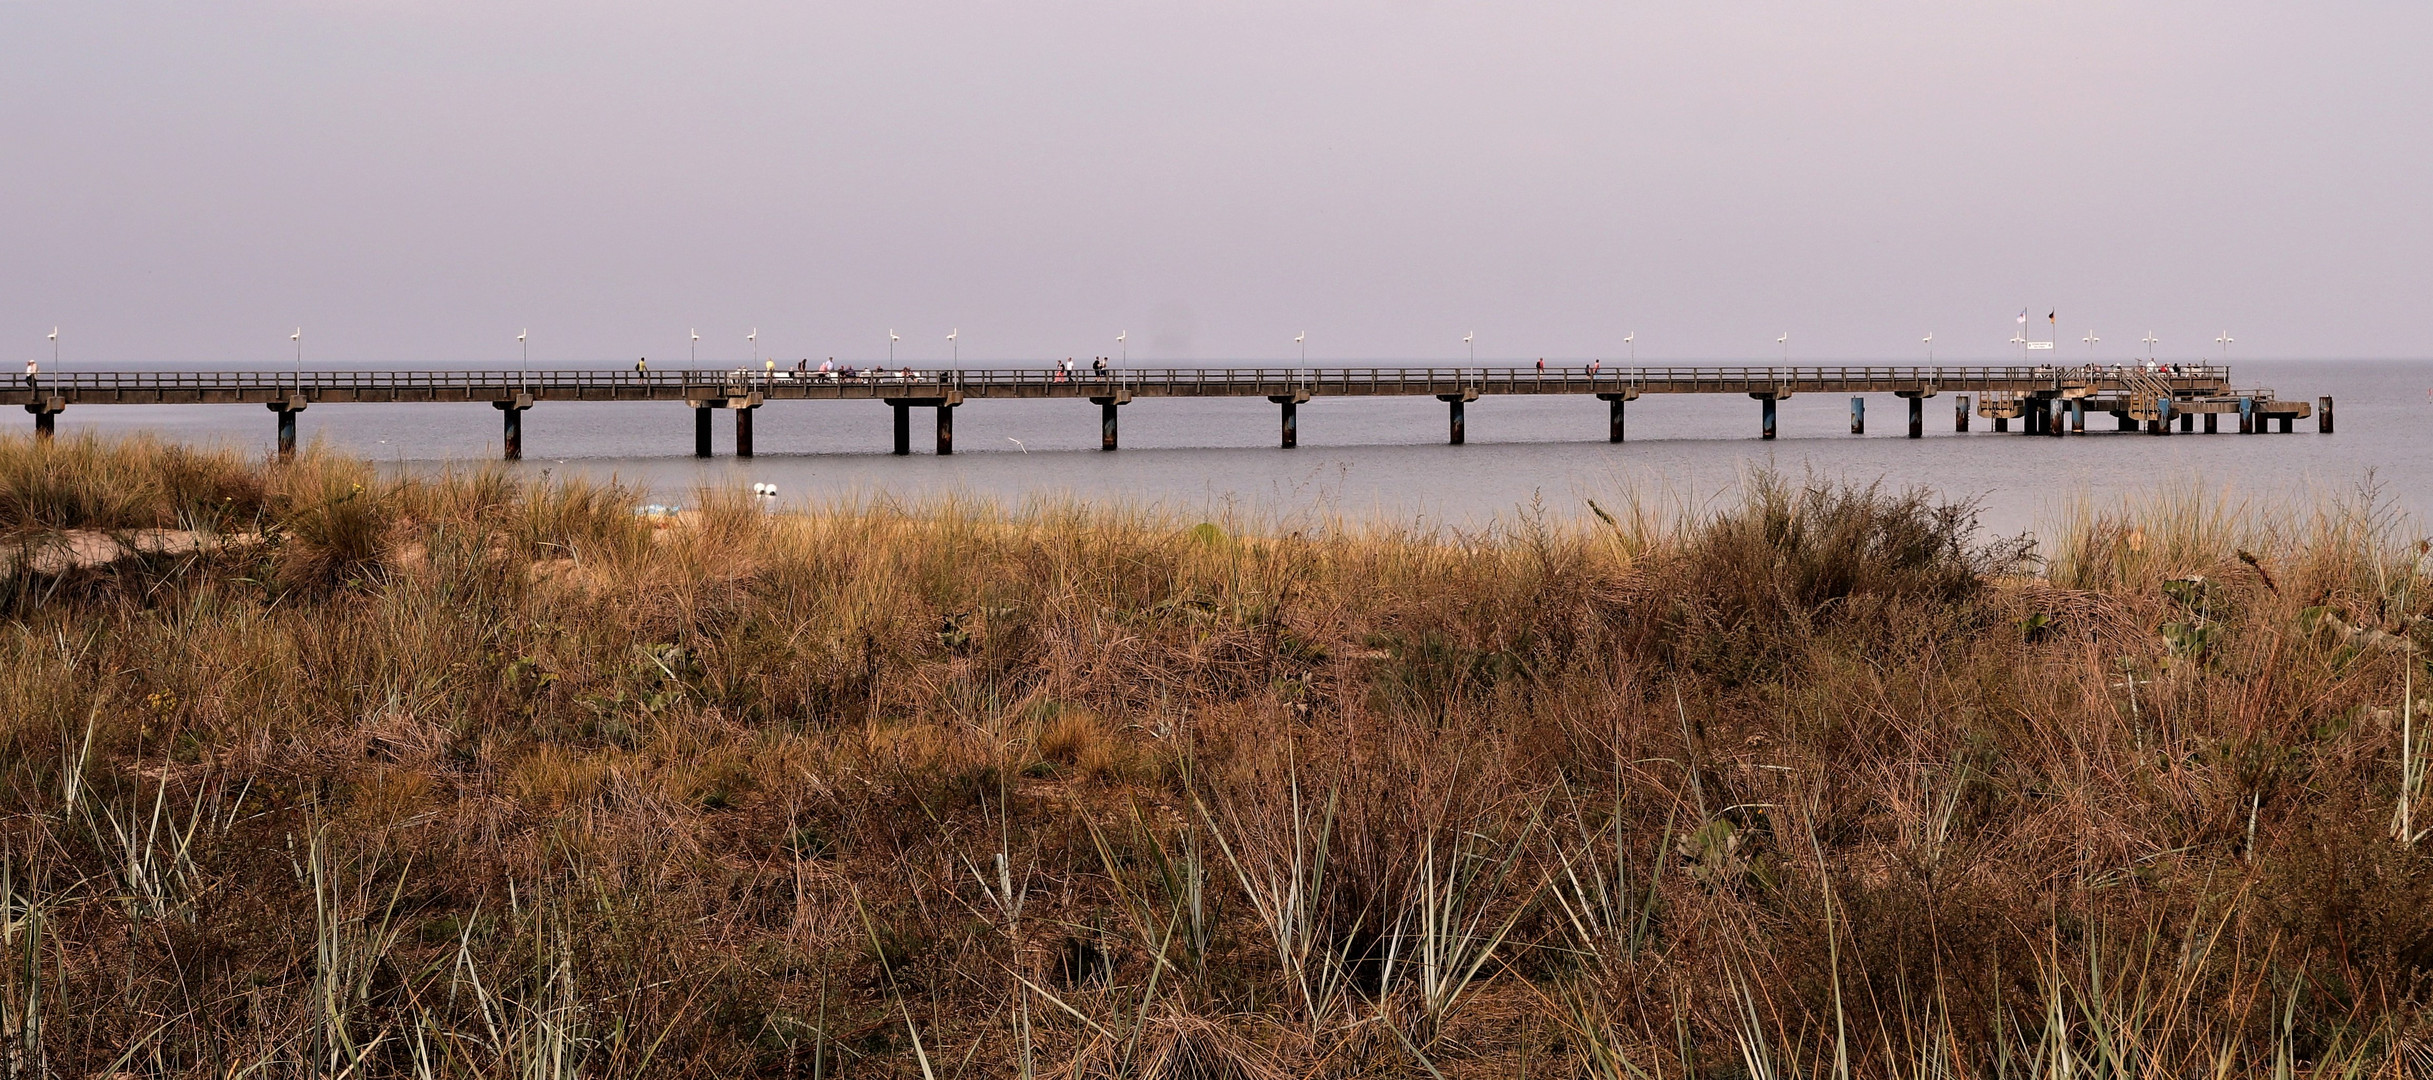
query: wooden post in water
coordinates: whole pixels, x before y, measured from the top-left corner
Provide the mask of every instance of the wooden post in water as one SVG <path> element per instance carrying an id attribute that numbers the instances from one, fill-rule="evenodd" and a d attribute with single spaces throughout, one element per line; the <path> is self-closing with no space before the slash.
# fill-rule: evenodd
<path id="1" fill-rule="evenodd" d="M 940 403 L 935 407 L 936 415 L 936 453 L 941 456 L 953 454 L 953 416 L 956 405 L 947 403 Z"/>
<path id="2" fill-rule="evenodd" d="M 910 403 L 903 401 L 894 401 L 889 403 L 892 408 L 893 433 L 892 453 L 897 456 L 910 455 Z"/>
<path id="3" fill-rule="evenodd" d="M 747 402 L 731 405 L 734 416 L 735 440 L 735 455 L 739 458 L 750 458 L 754 456 L 753 437 L 753 418 L 758 404 Z"/>
<path id="4" fill-rule="evenodd" d="M 702 400 L 691 401 L 694 411 L 694 455 L 698 458 L 709 458 L 713 456 L 711 409 L 715 406 L 713 402 Z"/>
<path id="5" fill-rule="evenodd" d="M 2318 433 L 2328 435 L 2334 433 L 2333 397 L 2327 395 L 2319 398 L 2318 407 L 2316 418 L 2318 422 Z"/>
<path id="6" fill-rule="evenodd" d="M 1850 398 L 1851 418 L 1851 435 L 1864 435 L 1865 431 L 1864 412 L 1865 404 L 1863 396 L 1854 396 Z"/>

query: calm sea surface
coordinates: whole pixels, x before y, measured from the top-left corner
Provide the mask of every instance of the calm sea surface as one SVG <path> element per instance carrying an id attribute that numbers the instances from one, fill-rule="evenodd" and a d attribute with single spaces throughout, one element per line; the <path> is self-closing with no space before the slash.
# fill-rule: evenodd
<path id="1" fill-rule="evenodd" d="M 755 460 L 731 458 L 731 413 L 717 416 L 717 459 L 692 459 L 690 409 L 674 404 L 545 403 L 525 414 L 525 470 L 612 478 L 648 488 L 658 502 L 685 504 L 700 488 L 775 483 L 789 506 L 833 500 L 959 495 L 1009 501 L 1076 499 L 1199 516 L 1228 514 L 1284 525 L 1340 517 L 1473 529 L 1530 512 L 1576 518 L 1593 498 L 1610 509 L 1632 497 L 1672 508 L 1704 505 L 1729 494 L 1750 470 L 1931 488 L 1947 496 L 1981 499 L 1986 527 L 2009 533 L 2051 524 L 2075 506 L 2195 490 L 2270 507 L 2314 504 L 2376 482 L 2388 498 L 2422 518 L 2433 506 L 2433 361 L 2234 363 L 2236 383 L 2274 387 L 2284 399 L 2337 398 L 2338 434 L 2321 437 L 2307 418 L 2288 436 L 2219 434 L 2161 438 L 2112 432 L 2109 414 L 2090 415 L 2088 438 L 1995 435 L 1982 417 L 1969 435 L 1954 434 L 1952 394 L 1927 400 L 1926 439 L 1905 439 L 1905 403 L 1889 396 L 1869 397 L 1866 436 L 1850 436 L 1847 396 L 1803 395 L 1781 403 L 1778 440 L 1758 441 L 1758 403 L 1741 396 L 1648 396 L 1630 405 L 1628 443 L 1605 442 L 1606 405 L 1591 398 L 1486 398 L 1467 407 L 1468 445 L 1448 446 L 1446 407 L 1430 398 L 1319 399 L 1300 407 L 1298 449 L 1279 450 L 1277 408 L 1259 399 L 1140 400 L 1122 409 L 1122 451 L 1099 452 L 1097 407 L 1081 401 L 975 401 L 957 411 L 954 456 L 933 457 L 929 410 L 914 410 L 914 456 L 890 456 L 890 411 L 876 402 L 777 402 L 758 411 Z M 495 460 L 500 446 L 499 413 L 478 405 L 314 405 L 300 416 L 300 436 L 408 469 Z M 151 432 L 174 440 L 269 451 L 274 418 L 258 406 L 73 407 L 59 418 L 62 431 Z"/>

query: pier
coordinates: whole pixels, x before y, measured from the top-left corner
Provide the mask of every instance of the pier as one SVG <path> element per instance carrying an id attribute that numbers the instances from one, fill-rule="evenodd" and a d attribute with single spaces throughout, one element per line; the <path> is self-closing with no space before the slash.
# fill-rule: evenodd
<path id="1" fill-rule="evenodd" d="M 513 461 L 522 455 L 522 414 L 531 408 L 597 402 L 666 402 L 691 408 L 694 453 L 711 457 L 714 410 L 732 413 L 736 455 L 753 456 L 753 411 L 779 400 L 875 402 L 891 409 L 894 454 L 911 453 L 912 409 L 933 410 L 936 453 L 953 453 L 953 411 L 969 402 L 992 399 L 1077 399 L 1098 405 L 1102 450 L 1118 449 L 1121 407 L 1138 398 L 1264 398 L 1279 407 L 1281 447 L 1298 443 L 1298 406 L 1320 397 L 1434 397 L 1448 405 L 1448 441 L 1464 443 L 1467 406 L 1492 397 L 1566 395 L 1607 402 L 1607 439 L 1624 442 L 1628 404 L 1644 396 L 1687 394 L 1745 395 L 1757 402 L 1757 438 L 1776 438 L 1776 403 L 1798 394 L 1851 395 L 1851 433 L 1864 433 L 1866 395 L 1888 396 L 1905 403 L 1907 437 L 1923 437 L 1926 399 L 1951 395 L 1956 432 L 1970 432 L 1972 418 L 1989 420 L 1993 431 L 2056 436 L 2086 434 L 2088 413 L 2112 416 L 2115 430 L 2160 435 L 2218 431 L 2225 416 L 2241 434 L 2289 433 L 2297 420 L 2313 416 L 2321 433 L 2333 432 L 2332 398 L 2284 400 L 2270 388 L 2234 386 L 2228 366 L 2175 365 L 2155 370 L 2123 365 L 2050 366 L 1628 367 L 1539 371 L 1521 367 L 1161 368 L 1066 373 L 1052 368 L 808 372 L 797 370 L 468 370 L 209 372 L 142 371 L 58 373 L 0 391 L 0 405 L 20 404 L 46 438 L 66 408 L 108 405 L 222 404 L 262 406 L 275 414 L 278 451 L 294 452 L 297 413 L 321 403 L 485 403 L 501 412 L 504 456 Z"/>

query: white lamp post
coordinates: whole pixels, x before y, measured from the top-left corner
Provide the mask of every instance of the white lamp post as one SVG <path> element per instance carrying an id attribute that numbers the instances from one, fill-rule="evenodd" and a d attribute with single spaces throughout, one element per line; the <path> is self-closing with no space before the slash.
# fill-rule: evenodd
<path id="1" fill-rule="evenodd" d="M 1468 351 L 1468 360 L 1471 365 L 1475 366 L 1474 330 L 1466 334 L 1463 340 Z"/>
<path id="2" fill-rule="evenodd" d="M 2090 362 L 2092 359 L 2094 346 L 2101 340 L 2092 330 L 2081 340 L 2089 346 L 2089 352 Z"/>
<path id="3" fill-rule="evenodd" d="M 755 326 L 747 335 L 747 340 L 752 346 L 752 360 L 756 365 L 760 358 L 757 348 L 757 330 Z"/>
<path id="4" fill-rule="evenodd" d="M 1630 352 L 1631 362 L 1634 368 L 1636 367 L 1635 346 L 1635 331 L 1625 335 L 1625 344 L 1629 346 Z"/>
<path id="5" fill-rule="evenodd" d="M 947 338 L 953 351 L 953 362 L 959 367 L 959 328 L 951 329 Z"/>
<path id="6" fill-rule="evenodd" d="M 2235 341 L 2225 330 L 2215 339 L 2220 347 L 2220 357 L 2226 366 L 2227 356 L 2227 347 Z"/>
<path id="7" fill-rule="evenodd" d="M 890 366 L 895 365 L 895 352 L 896 344 L 900 339 L 896 332 L 890 329 L 889 334 L 889 358 Z"/>
<path id="8" fill-rule="evenodd" d="M 2147 335 L 2141 341 L 2148 346 L 2149 356 L 2149 361 L 2154 360 L 2154 345 L 2160 340 L 2150 330 Z"/>
<path id="9" fill-rule="evenodd" d="M 698 344 L 700 337 L 696 328 L 690 331 L 690 366 L 698 368 Z"/>
<path id="10" fill-rule="evenodd" d="M 1301 331 L 1294 340 L 1299 348 L 1299 360 L 1302 366 L 1306 366 L 1306 331 Z"/>
<path id="11" fill-rule="evenodd" d="M 1929 331 L 1922 339 L 1928 350 L 1928 356 L 1929 366 L 1934 365 L 1933 336 L 1933 332 Z"/>
<path id="12" fill-rule="evenodd" d="M 1120 329 L 1116 339 L 1119 345 L 1119 362 L 1128 363 L 1128 355 L 1127 332 Z"/>

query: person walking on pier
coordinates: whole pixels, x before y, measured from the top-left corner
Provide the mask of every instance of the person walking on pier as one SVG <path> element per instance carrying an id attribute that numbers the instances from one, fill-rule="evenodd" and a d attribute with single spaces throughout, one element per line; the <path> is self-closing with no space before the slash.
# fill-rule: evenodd
<path id="1" fill-rule="evenodd" d="M 25 385 L 30 390 L 37 389 L 37 383 L 39 371 L 38 361 L 30 359 L 26 362 L 24 378 Z"/>
<path id="2" fill-rule="evenodd" d="M 1592 379 L 1598 375 L 1601 367 L 1601 359 L 1592 359 L 1586 366 L 1586 374 Z"/>
<path id="3" fill-rule="evenodd" d="M 647 373 L 647 357 L 638 358 L 635 370 L 638 379 L 646 377 Z"/>
<path id="4" fill-rule="evenodd" d="M 1536 365 L 1536 371 L 1541 376 L 1545 373 L 1546 367 L 1544 358 L 1537 358 Z"/>
<path id="5" fill-rule="evenodd" d="M 1104 376 L 1108 370 L 1108 365 L 1105 357 L 1099 357 L 1094 359 L 1093 368 L 1094 375 Z"/>

